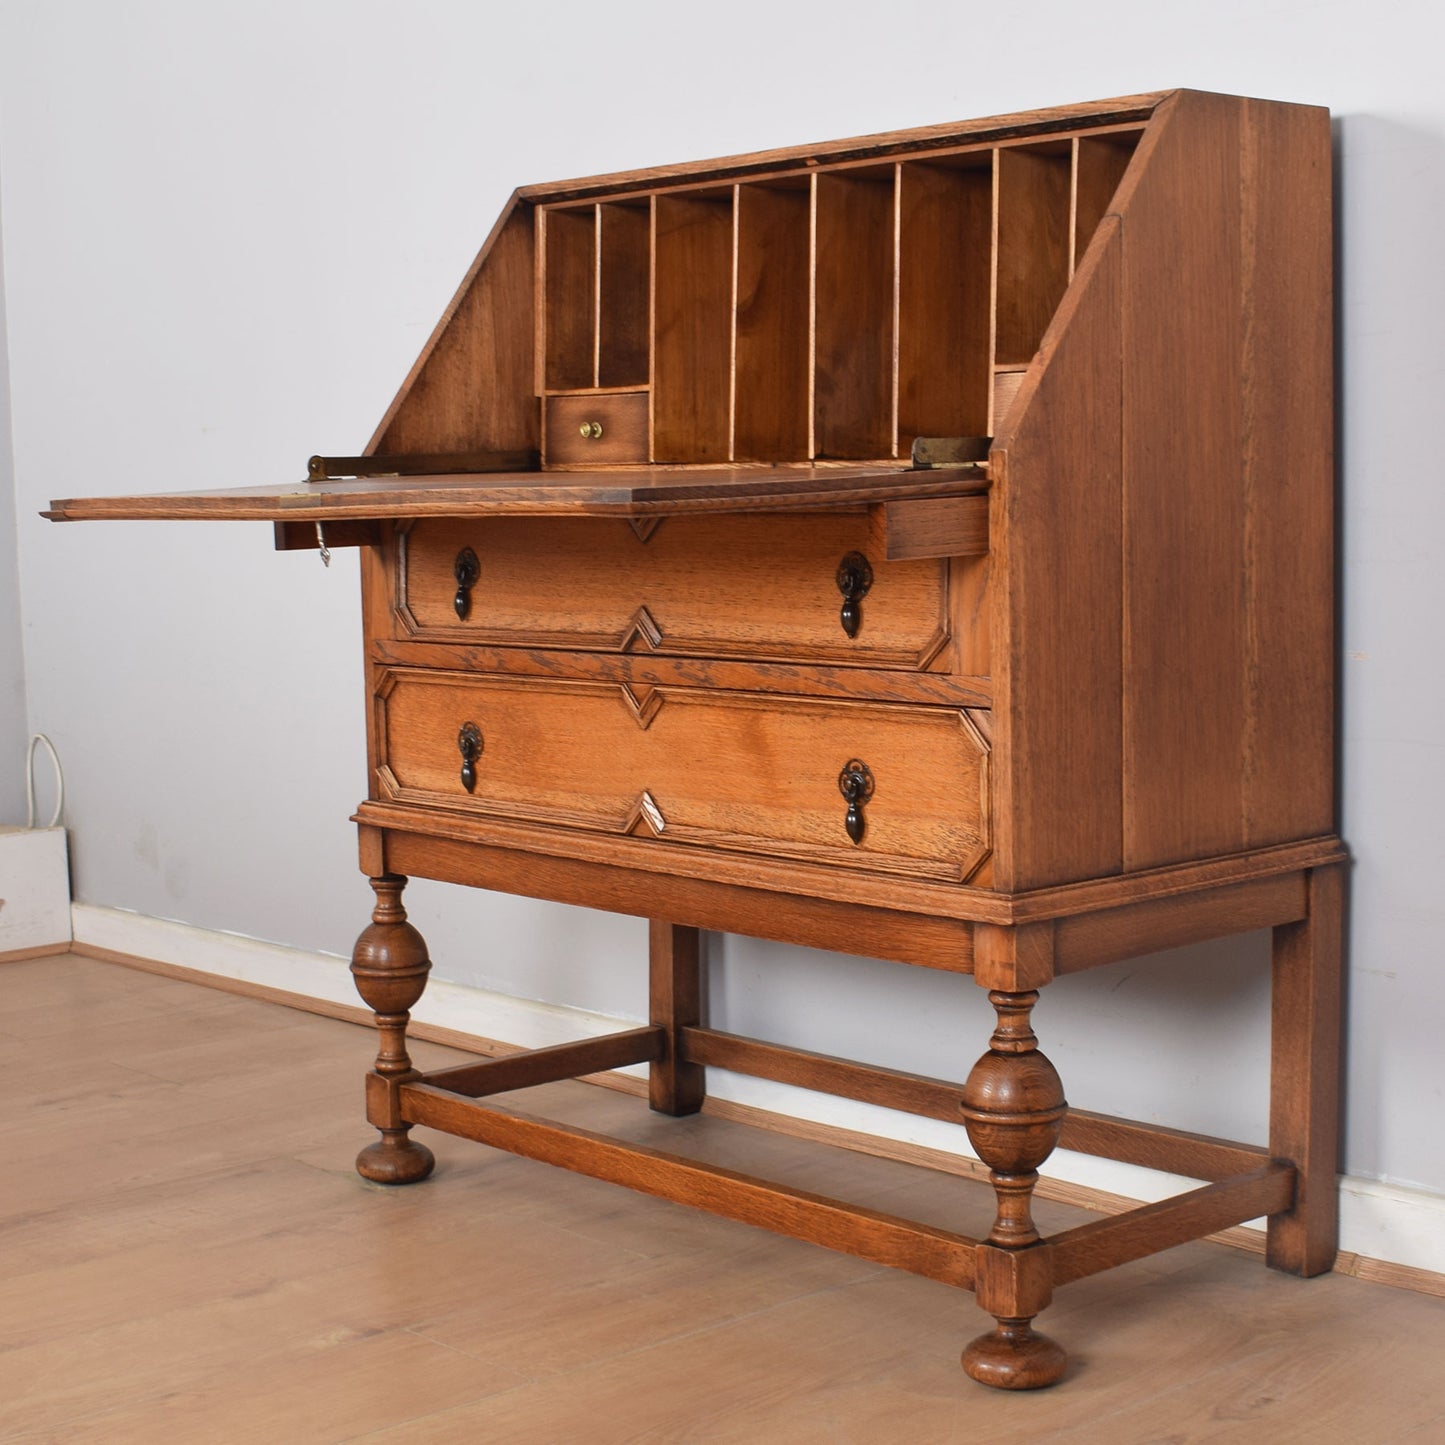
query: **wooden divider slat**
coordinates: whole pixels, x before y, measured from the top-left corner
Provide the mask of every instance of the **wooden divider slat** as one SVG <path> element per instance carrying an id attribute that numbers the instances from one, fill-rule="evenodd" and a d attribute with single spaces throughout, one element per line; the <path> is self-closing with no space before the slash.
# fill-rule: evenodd
<path id="1" fill-rule="evenodd" d="M 653 460 L 665 462 L 717 462 L 729 460 L 730 422 L 733 242 L 732 189 L 701 195 L 656 197 L 654 237 L 653 352 Z"/>
<path id="2" fill-rule="evenodd" d="M 900 167 L 898 398 L 899 455 L 906 454 L 916 436 L 984 436 L 989 426 L 991 169 L 913 162 Z"/>
<path id="3" fill-rule="evenodd" d="M 1137 134 L 1126 134 L 1106 138 L 1079 137 L 1074 139 L 1074 169 L 1071 221 L 1070 272 L 1077 265 L 1107 210 L 1132 156 L 1137 140 Z"/>
<path id="4" fill-rule="evenodd" d="M 814 421 L 816 456 L 827 458 L 882 458 L 894 454 L 893 386 L 895 225 L 893 168 L 881 173 L 855 172 L 818 175 L 816 185 Z"/>
<path id="5" fill-rule="evenodd" d="M 1069 271 L 1070 160 L 1068 151 L 1046 152 L 1007 147 L 996 153 L 996 318 L 995 363 L 1001 366 L 1025 364 L 1032 358 L 1067 286 Z"/>
<path id="6" fill-rule="evenodd" d="M 650 209 L 646 204 L 605 204 L 598 207 L 598 291 L 597 384 L 602 387 L 645 385 L 650 379 L 648 364 Z"/>
<path id="7" fill-rule="evenodd" d="M 593 206 L 579 209 L 550 210 L 543 213 L 545 268 L 545 384 L 548 389 L 587 387 L 595 385 L 596 225 Z"/>
<path id="8" fill-rule="evenodd" d="M 739 460 L 805 460 L 808 454 L 809 282 L 809 195 L 806 186 L 780 187 L 746 185 L 739 187 L 737 201 L 736 338 L 736 398 L 734 428 L 734 457 Z"/>

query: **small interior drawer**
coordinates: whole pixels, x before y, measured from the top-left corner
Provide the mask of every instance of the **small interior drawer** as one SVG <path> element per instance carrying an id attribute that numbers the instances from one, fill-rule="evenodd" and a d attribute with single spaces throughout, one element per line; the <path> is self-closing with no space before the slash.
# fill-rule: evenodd
<path id="1" fill-rule="evenodd" d="M 545 400 L 545 461 L 550 465 L 596 465 L 640 463 L 648 462 L 648 395 L 646 391 L 617 391 L 548 396 Z"/>

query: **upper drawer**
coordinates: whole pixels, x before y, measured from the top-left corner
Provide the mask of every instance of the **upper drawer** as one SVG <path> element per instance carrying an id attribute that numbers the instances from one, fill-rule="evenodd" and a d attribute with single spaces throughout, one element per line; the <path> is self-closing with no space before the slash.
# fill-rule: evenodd
<path id="1" fill-rule="evenodd" d="M 613 518 L 420 520 L 399 540 L 397 589 L 398 615 L 406 634 L 423 640 L 604 651 L 652 651 L 660 654 L 922 668 L 948 640 L 948 561 L 939 558 L 885 562 L 871 537 L 868 515 L 857 513 L 669 517 L 652 528 Z"/>
<path id="2" fill-rule="evenodd" d="M 635 690 L 618 683 L 397 669 L 384 673 L 378 689 L 378 760 L 380 793 L 397 801 L 591 833 L 627 835 L 944 880 L 961 881 L 972 874 L 988 853 L 987 742 L 966 713 L 954 708 L 800 698 L 663 686 Z"/>
<path id="3" fill-rule="evenodd" d="M 549 465 L 587 466 L 644 463 L 648 460 L 648 393 L 636 392 L 606 392 L 550 396 L 545 399 L 545 458 Z"/>

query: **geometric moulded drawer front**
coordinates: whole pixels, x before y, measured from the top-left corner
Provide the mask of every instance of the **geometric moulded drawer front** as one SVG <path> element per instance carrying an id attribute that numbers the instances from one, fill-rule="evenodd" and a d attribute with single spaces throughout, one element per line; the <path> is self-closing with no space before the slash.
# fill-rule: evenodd
<path id="1" fill-rule="evenodd" d="M 952 708 L 811 699 L 674 687 L 629 688 L 617 683 L 397 669 L 386 674 L 378 694 L 379 786 L 382 798 L 527 823 L 754 853 L 948 881 L 965 880 L 987 856 L 987 744 L 965 712 Z"/>
<path id="2" fill-rule="evenodd" d="M 502 518 L 478 521 L 426 520 L 415 523 L 399 544 L 398 611 L 404 636 L 519 646 L 920 668 L 927 665 L 948 637 L 948 562 L 937 559 L 886 562 L 870 530 L 867 512 L 807 515 L 671 516 L 652 527 L 618 518 Z M 842 616 L 846 598 L 838 577 L 846 558 L 863 578 L 850 635 Z M 459 609 L 458 557 L 470 552 L 461 569 L 473 580 Z"/>

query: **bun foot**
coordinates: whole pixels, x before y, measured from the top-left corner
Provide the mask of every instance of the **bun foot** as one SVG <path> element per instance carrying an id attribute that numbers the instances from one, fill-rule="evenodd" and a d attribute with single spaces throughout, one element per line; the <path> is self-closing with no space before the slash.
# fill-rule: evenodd
<path id="1" fill-rule="evenodd" d="M 425 1146 L 409 1139 L 405 1130 L 383 1130 L 381 1139 L 362 1150 L 356 1158 L 356 1170 L 364 1179 L 381 1184 L 392 1185 L 411 1184 L 425 1179 L 433 1172 L 435 1161 L 432 1152 Z"/>
<path id="2" fill-rule="evenodd" d="M 1000 1321 L 996 1329 L 977 1338 L 966 1347 L 962 1356 L 963 1369 L 974 1380 L 994 1388 L 1018 1390 L 1039 1389 L 1056 1383 L 1064 1373 L 1067 1358 L 1063 1349 L 1049 1337 L 1036 1333 L 1026 1321 Z"/>

